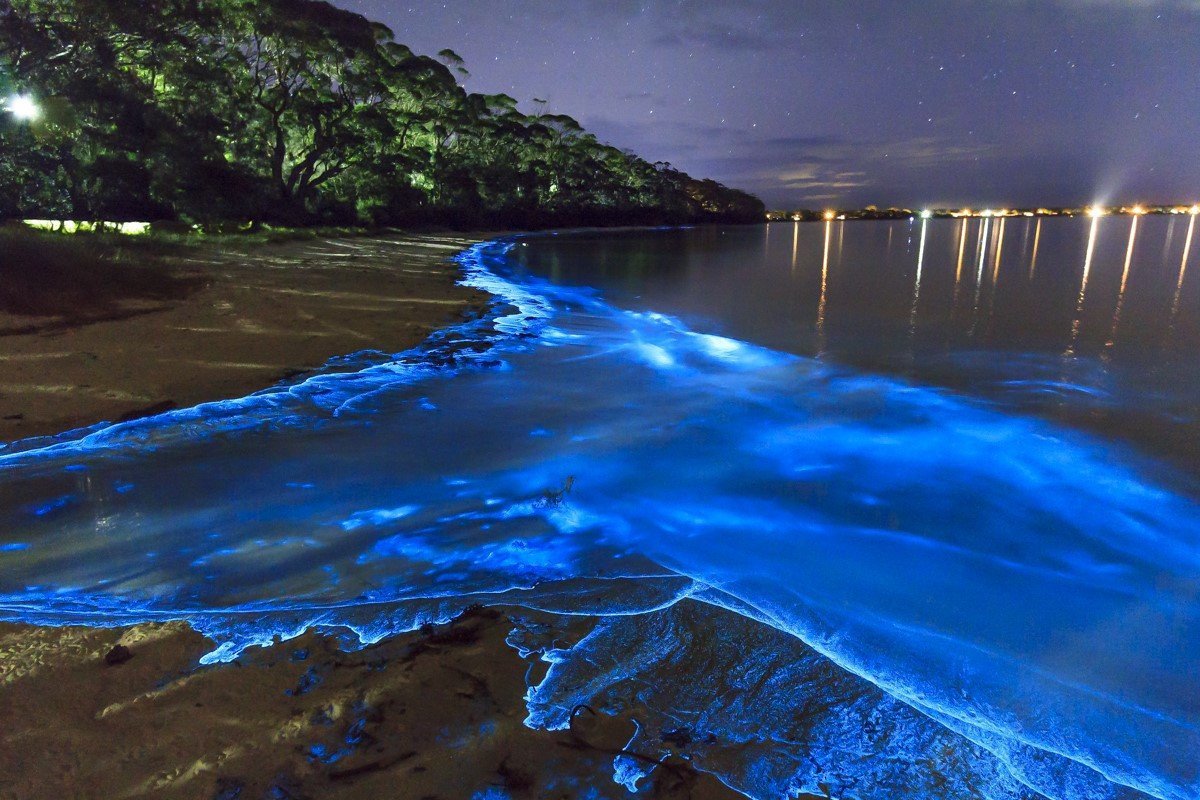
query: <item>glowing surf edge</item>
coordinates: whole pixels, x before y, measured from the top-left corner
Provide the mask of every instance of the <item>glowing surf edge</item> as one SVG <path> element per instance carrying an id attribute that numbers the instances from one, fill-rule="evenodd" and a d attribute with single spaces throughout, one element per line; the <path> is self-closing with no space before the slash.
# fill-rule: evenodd
<path id="1" fill-rule="evenodd" d="M 392 381 L 400 379 L 417 382 L 436 377 L 449 377 L 464 370 L 494 366 L 495 357 L 537 338 L 555 313 L 553 303 L 531 289 L 505 279 L 488 269 L 488 263 L 501 263 L 524 236 L 510 236 L 475 244 L 456 258 L 465 273 L 460 284 L 487 292 L 493 296 L 489 315 L 436 333 L 424 344 L 386 363 L 371 365 L 356 373 L 318 373 L 297 383 L 277 386 L 239 399 L 213 402 L 153 417 L 114 425 L 102 424 L 51 439 L 15 443 L 0 453 L 0 469 L 21 465 L 37 458 L 99 452 L 149 433 L 164 419 L 184 422 L 245 414 L 262 405 L 276 407 L 298 393 L 309 397 L 326 382 L 386 369 Z M 226 642 L 202 659 L 202 664 L 233 660 L 248 647 L 272 644 L 277 637 L 286 640 L 313 628 L 347 628 L 364 646 L 429 622 L 442 622 L 454 617 L 447 612 L 419 618 L 381 633 L 320 619 L 334 608 L 361 608 L 361 603 L 333 607 L 259 608 L 178 611 L 98 609 L 93 616 L 80 609 L 55 611 L 25 607 L 9 598 L 0 601 L 0 618 L 15 621 L 60 620 L 57 624 L 91 624 L 105 628 L 150 621 L 183 620 L 203 633 L 220 635 L 220 622 L 238 614 L 317 613 L 308 620 L 263 631 L 239 645 Z M 820 637 L 811 637 L 734 596 L 727 604 L 702 599 L 795 637 L 840 666 L 945 725 L 937 713 L 965 723 L 978 721 L 956 717 L 953 709 L 926 706 L 920 698 L 861 667 L 857 669 L 820 645 Z M 489 604 L 522 606 L 537 610 L 539 605 L 522 603 L 519 594 L 533 587 L 515 587 L 494 597 Z M 1086 754 L 1059 754 L 1096 771 L 1115 784 L 1124 783 L 1086 760 Z M 736 342 L 750 351 L 787 357 L 748 343 Z M 732 340 L 712 336 L 715 351 L 725 349 Z M 457 595 L 436 600 L 478 602 L 479 597 Z M 484 350 L 474 351 L 457 347 L 462 344 L 486 344 Z M 995 730 L 997 734 L 1021 741 L 1014 730 Z M 331 416 L 338 416 L 343 407 L 340 403 L 327 409 Z M 1123 784 L 1160 797 L 1169 796 L 1127 783 Z M 658 314 L 663 323 L 679 326 L 679 322 Z M 663 606 L 627 612 L 642 615 Z M 1003 762 L 1005 757 L 976 741 Z M 1021 742 L 1043 751 L 1045 744 Z M 652 360 L 663 357 L 651 351 L 645 356 Z M 613 616 L 606 611 L 586 616 Z M 710 598 L 714 596 L 710 587 L 703 587 Z M 692 589 L 685 596 L 697 599 Z M 341 364 L 354 356 L 336 360 Z"/>

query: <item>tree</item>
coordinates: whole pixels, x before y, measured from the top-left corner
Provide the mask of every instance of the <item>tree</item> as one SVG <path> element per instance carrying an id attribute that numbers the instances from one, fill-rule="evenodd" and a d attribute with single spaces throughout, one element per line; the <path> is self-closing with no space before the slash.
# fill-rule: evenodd
<path id="1" fill-rule="evenodd" d="M 459 54 L 446 48 L 433 57 L 415 54 L 383 26 L 319 0 L 148 0 L 137 5 L 99 0 L 0 0 L 0 91 L 35 91 L 45 113 L 35 125 L 0 119 L 0 213 L 95 218 L 169 218 L 206 222 L 245 218 L 304 224 L 321 220 L 381 224 L 436 218 L 465 224 L 527 225 L 761 219 L 761 204 L 748 196 L 601 143 L 569 115 L 547 113 L 545 100 L 534 100 L 535 113 L 526 115 L 509 95 L 467 94 L 457 81 L 468 74 Z"/>

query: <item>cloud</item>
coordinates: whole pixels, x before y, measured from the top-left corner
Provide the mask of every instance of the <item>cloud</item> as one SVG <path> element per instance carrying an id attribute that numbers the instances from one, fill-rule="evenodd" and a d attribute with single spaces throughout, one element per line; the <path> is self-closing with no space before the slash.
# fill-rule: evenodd
<path id="1" fill-rule="evenodd" d="M 764 176 L 775 181 L 780 187 L 795 190 L 849 189 L 869 185 L 867 171 L 831 171 L 825 167 L 812 164 L 808 164 L 790 169 L 778 174 Z"/>
<path id="2" fill-rule="evenodd" d="M 797 167 L 782 173 L 777 176 L 777 180 L 787 183 L 796 183 L 814 180 L 817 178 L 818 172 L 817 168 L 812 165 L 801 167 Z"/>
<path id="3" fill-rule="evenodd" d="M 709 48 L 742 53 L 758 52 L 786 45 L 789 40 L 789 34 L 795 30 L 797 17 L 792 10 L 764 0 L 685 0 L 668 7 L 660 6 L 654 24 L 660 31 L 653 41 L 655 45 L 664 47 Z"/>
<path id="4" fill-rule="evenodd" d="M 897 187 L 911 187 L 935 174 L 974 173 L 1001 155 L 997 146 L 966 144 L 935 137 L 865 140 L 826 136 L 796 136 L 741 143 L 740 148 L 757 154 L 753 157 L 716 158 L 704 161 L 704 166 L 730 183 L 750 187 L 771 203 L 787 206 L 821 205 L 831 201 L 848 203 L 881 200 L 884 191 L 895 192 Z"/>
<path id="5" fill-rule="evenodd" d="M 974 144 L 951 141 L 937 137 L 919 137 L 889 142 L 882 142 L 868 147 L 867 158 L 890 159 L 910 167 L 925 167 L 964 161 L 976 161 L 993 156 L 999 152 L 999 146 L 992 144 Z"/>
<path id="6" fill-rule="evenodd" d="M 803 148 L 811 148 L 832 147 L 849 143 L 846 138 L 826 135 L 816 135 L 814 136 L 795 136 L 767 138 L 761 141 L 764 146 L 776 149 L 792 150 Z"/>
<path id="7" fill-rule="evenodd" d="M 660 34 L 653 40 L 653 44 L 664 47 L 710 47 L 741 52 L 767 50 L 779 43 L 776 37 L 763 33 L 747 30 L 738 30 L 718 25 L 710 27 L 697 27 Z"/>

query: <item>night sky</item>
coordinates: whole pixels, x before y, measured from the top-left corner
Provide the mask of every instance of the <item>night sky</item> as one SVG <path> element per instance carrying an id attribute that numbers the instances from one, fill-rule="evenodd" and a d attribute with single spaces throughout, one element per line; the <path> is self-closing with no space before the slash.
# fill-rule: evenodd
<path id="1" fill-rule="evenodd" d="M 402 43 L 428 55 L 448 46 L 467 59 L 469 91 L 511 93 L 529 111 L 532 97 L 548 99 L 547 111 L 571 114 L 607 142 L 758 194 L 770 207 L 1024 205 L 1190 201 L 1200 199 L 1200 0 L 1055 0 L 812 2 L 805 0 L 456 0 L 415 3 L 410 0 L 336 0 L 337 4 L 388 24 Z"/>

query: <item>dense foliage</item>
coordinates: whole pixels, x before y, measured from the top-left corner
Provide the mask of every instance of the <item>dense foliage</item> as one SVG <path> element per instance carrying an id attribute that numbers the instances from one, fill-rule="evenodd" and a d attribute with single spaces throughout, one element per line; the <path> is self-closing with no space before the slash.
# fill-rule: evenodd
<path id="1" fill-rule="evenodd" d="M 396 42 L 391 31 L 358 15 L 312 0 L 0 0 L 0 98 L 29 92 L 39 101 L 39 117 L 22 121 L 12 114 L 0 116 L 0 215 L 88 219 L 178 219 L 195 223 L 229 220 L 387 224 L 423 221 L 520 225 L 762 219 L 762 205 L 755 198 L 601 143 L 569 116 L 521 113 L 512 97 L 466 93 L 457 83 L 463 62 L 451 50 L 425 57 Z"/>

